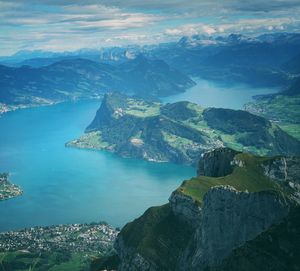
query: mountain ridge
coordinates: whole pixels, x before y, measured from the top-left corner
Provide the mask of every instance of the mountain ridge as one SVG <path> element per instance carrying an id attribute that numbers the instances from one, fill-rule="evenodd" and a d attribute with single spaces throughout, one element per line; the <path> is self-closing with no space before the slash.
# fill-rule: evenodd
<path id="1" fill-rule="evenodd" d="M 139 69 L 133 65 L 135 60 L 128 61 L 118 68 L 109 64 L 95 62 L 87 59 L 71 59 L 64 59 L 43 67 L 35 68 L 28 66 L 24 66 L 17 68 L 0 65 L 0 103 L 4 106 L 13 106 L 17 107 L 48 104 L 71 100 L 99 98 L 107 91 L 117 90 L 133 94 L 138 96 L 156 99 L 168 95 L 182 92 L 195 84 L 189 77 L 170 67 L 162 61 L 158 62 L 144 58 L 142 59 L 146 66 L 144 70 Z M 135 75 L 133 69 L 138 69 L 138 76 Z"/>
<path id="2" fill-rule="evenodd" d="M 288 174 L 292 179 L 284 181 L 277 179 L 271 179 L 265 168 L 266 164 L 270 165 L 280 173 L 284 170 L 276 163 L 281 159 L 288 159 L 290 165 L 300 163 L 299 157 L 257 157 L 249 154 L 235 153 L 222 167 L 234 164 L 233 172 L 216 178 L 205 176 L 207 172 L 202 171 L 200 176 L 184 182 L 171 196 L 167 205 L 149 208 L 141 217 L 127 224 L 121 231 L 114 244 L 121 261 L 118 270 L 122 271 L 133 270 L 158 270 L 162 271 L 173 270 L 236 270 L 240 268 L 236 263 L 244 258 L 248 260 L 247 270 L 251 270 L 251 264 L 256 266 L 263 256 L 257 255 L 257 259 L 250 256 L 255 252 L 255 246 L 249 248 L 248 241 L 254 240 L 277 225 L 282 225 L 293 212 L 294 208 L 299 208 L 299 175 L 295 172 L 293 167 L 287 166 Z M 233 151 L 226 149 L 217 149 L 204 155 L 202 161 L 210 157 L 221 157 Z M 293 255 L 296 251 L 294 246 L 290 254 L 282 256 L 286 262 L 289 258 L 295 260 Z M 245 248 L 248 254 L 237 254 Z M 297 266 L 293 265 L 291 270 L 297 270 Z M 205 163 L 217 162 L 219 161 L 209 160 Z M 232 265 L 234 269 L 225 269 Z M 266 254 L 271 248 L 266 247 Z M 214 175 L 221 175 L 213 171 Z M 239 171 L 244 171 L 241 176 Z M 262 270 L 269 270 L 267 267 Z"/>

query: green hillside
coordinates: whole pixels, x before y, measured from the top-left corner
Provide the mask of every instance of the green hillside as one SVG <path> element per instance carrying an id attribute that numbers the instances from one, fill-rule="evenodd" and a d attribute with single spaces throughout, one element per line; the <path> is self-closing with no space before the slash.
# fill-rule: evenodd
<path id="1" fill-rule="evenodd" d="M 264 118 L 251 114 L 246 111 L 216 108 L 209 108 L 205 109 L 195 104 L 188 102 L 180 102 L 166 105 L 128 97 L 118 93 L 111 93 L 106 95 L 94 119 L 86 130 L 86 134 L 81 137 L 66 144 L 71 147 L 102 149 L 114 152 L 124 157 L 134 157 L 159 162 L 169 162 L 189 164 L 195 164 L 202 153 L 215 148 L 225 146 L 237 150 L 261 155 L 292 154 L 300 153 L 300 142 L 286 133 L 277 126 Z"/>

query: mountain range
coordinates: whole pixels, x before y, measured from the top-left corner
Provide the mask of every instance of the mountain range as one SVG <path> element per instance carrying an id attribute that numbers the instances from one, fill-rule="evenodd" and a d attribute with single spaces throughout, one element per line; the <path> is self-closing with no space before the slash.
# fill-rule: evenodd
<path id="1" fill-rule="evenodd" d="M 54 63 L 47 66 L 35 68 L 30 66 L 14 67 L 0 66 L 0 103 L 11 105 L 25 105 L 49 103 L 77 99 L 81 99 L 98 98 L 106 92 L 114 90 L 120 91 L 144 97 L 160 97 L 181 92 L 195 84 L 189 77 L 170 67 L 161 60 L 153 60 L 140 56 L 125 63 L 117 67 L 107 64 L 99 63 L 86 59 L 65 59 Z"/>
<path id="2" fill-rule="evenodd" d="M 192 77 L 200 77 L 229 84 L 246 83 L 253 87 L 267 86 L 268 87 L 287 88 L 299 75 L 300 34 L 282 33 L 280 34 L 267 34 L 256 37 L 250 37 L 234 34 L 227 36 L 214 37 L 210 36 L 199 36 L 183 37 L 177 42 L 172 42 L 158 45 L 117 47 L 99 49 L 83 49 L 73 52 L 66 52 L 60 53 L 37 51 L 21 51 L 11 57 L 0 57 L 0 112 L 8 110 L 17 106 L 28 106 L 46 104 L 73 99 L 83 99 L 99 97 L 108 91 L 118 91 L 146 98 L 154 99 L 179 93 L 194 85 Z"/>

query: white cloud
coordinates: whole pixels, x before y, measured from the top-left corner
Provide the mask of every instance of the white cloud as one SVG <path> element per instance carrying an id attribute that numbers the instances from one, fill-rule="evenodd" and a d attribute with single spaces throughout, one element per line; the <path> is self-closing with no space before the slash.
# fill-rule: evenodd
<path id="1" fill-rule="evenodd" d="M 299 31 L 300 25 L 299 17 L 300 11 L 300 0 L 277 0 L 264 2 L 260 0 L 245 1 L 235 0 L 218 1 L 214 0 L 126 0 L 25 0 L 0 0 L 0 53 L 4 54 L 25 48 L 30 49 L 72 50 L 76 48 L 117 45 L 123 45 L 131 43 L 137 43 L 141 44 L 162 42 L 176 40 L 182 36 L 190 36 L 198 34 L 211 35 L 225 34 L 236 32 L 255 34 L 268 31 Z"/>
<path id="2" fill-rule="evenodd" d="M 167 29 L 165 30 L 165 34 L 171 36 L 189 36 L 203 34 L 211 35 L 216 33 L 218 31 L 212 25 L 202 24 L 204 23 L 200 23 L 196 24 L 187 24 L 179 26 L 176 28 Z"/>
<path id="3" fill-rule="evenodd" d="M 224 34 L 222 33 L 228 34 L 236 32 L 243 32 L 244 34 L 255 33 L 259 34 L 260 32 L 276 30 L 282 31 L 290 27 L 295 26 L 295 28 L 300 25 L 300 19 L 286 18 L 267 18 L 261 19 L 254 18 L 250 19 L 240 19 L 230 23 L 225 23 L 205 24 L 201 23 L 195 24 L 187 24 L 181 25 L 175 28 L 169 28 L 165 30 L 164 34 L 167 36 L 178 36 L 176 37 L 184 36 L 201 35 L 205 35 Z"/>

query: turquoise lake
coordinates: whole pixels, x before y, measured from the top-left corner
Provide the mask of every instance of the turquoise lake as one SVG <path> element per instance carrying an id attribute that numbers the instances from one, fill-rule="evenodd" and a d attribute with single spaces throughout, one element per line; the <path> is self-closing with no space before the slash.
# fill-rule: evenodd
<path id="1" fill-rule="evenodd" d="M 197 84 L 193 87 L 187 90 L 186 92 L 164 98 L 163 102 L 167 103 L 171 103 L 181 101 L 188 101 L 196 103 L 204 107 L 230 108 L 231 109 L 243 109 L 245 104 L 249 102 L 253 101 L 253 96 L 265 94 L 275 93 L 280 90 L 277 88 L 252 88 L 247 85 L 243 84 L 222 84 L 211 81 L 206 80 L 199 78 L 192 78 Z"/>
<path id="2" fill-rule="evenodd" d="M 104 151 L 96 151 L 65 148 L 65 143 L 80 136 L 91 121 L 100 105 L 100 101 L 83 101 L 74 103 L 65 103 L 52 106 L 20 110 L 3 115 L 0 119 L 0 172 L 10 172 L 12 182 L 21 186 L 24 191 L 23 196 L 0 203 L 0 231 L 17 229 L 39 225 L 48 225 L 66 223 L 79 223 L 97 221 L 106 221 L 114 226 L 121 226 L 142 214 L 148 207 L 166 203 L 170 194 L 183 180 L 188 179 L 196 174 L 196 168 L 165 163 L 161 164 L 132 159 L 125 159 Z M 254 89 L 244 86 L 225 87 L 208 81 L 197 79 L 197 85 L 184 93 L 166 98 L 163 102 L 173 102 L 183 100 L 192 101 L 206 107 L 212 106 L 239 109 L 243 108 L 243 104 L 252 100 L 253 95 L 275 92 L 277 89 Z"/>
<path id="3" fill-rule="evenodd" d="M 115 226 L 121 226 L 140 215 L 149 207 L 166 203 L 170 194 L 182 181 L 195 175 L 195 168 L 170 164 L 161 164 L 132 159 L 123 159 L 113 154 L 106 152 L 84 150 L 65 148 L 64 143 L 82 134 L 85 128 L 92 120 L 101 101 L 87 101 L 75 103 L 65 103 L 52 106 L 20 110 L 8 113 L 0 118 L 0 172 L 10 172 L 12 182 L 22 187 L 24 194 L 16 198 L 0 202 L 0 231 L 12 230 L 37 225 L 48 225 L 66 223 L 79 223 L 97 221 L 105 221 Z"/>

